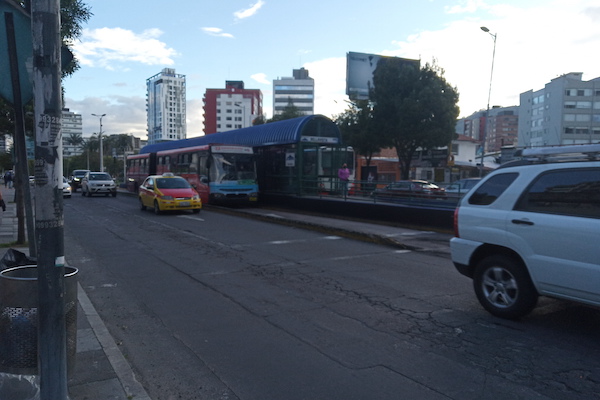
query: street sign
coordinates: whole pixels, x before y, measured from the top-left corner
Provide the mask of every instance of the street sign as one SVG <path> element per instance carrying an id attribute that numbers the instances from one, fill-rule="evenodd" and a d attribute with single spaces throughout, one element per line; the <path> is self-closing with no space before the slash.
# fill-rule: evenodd
<path id="1" fill-rule="evenodd" d="M 31 74 L 33 67 L 33 48 L 31 30 L 31 18 L 22 7 L 8 0 L 0 0 L 0 96 L 10 103 L 14 103 L 13 88 L 11 79 L 9 49 L 8 38 L 6 26 L 6 14 L 12 14 L 13 16 L 15 35 L 20 87 L 21 87 L 21 94 L 22 106 L 29 102 L 33 97 L 32 75 Z"/>

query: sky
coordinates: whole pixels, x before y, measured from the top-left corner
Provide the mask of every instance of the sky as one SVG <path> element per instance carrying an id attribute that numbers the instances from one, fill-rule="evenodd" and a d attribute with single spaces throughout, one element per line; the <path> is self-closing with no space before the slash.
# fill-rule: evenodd
<path id="1" fill-rule="evenodd" d="M 415 59 L 442 67 L 445 79 L 459 91 L 460 117 L 466 117 L 489 106 L 519 106 L 519 94 L 531 90 L 540 90 L 552 79 L 570 72 L 582 72 L 585 81 L 600 77 L 600 3 L 596 0 L 353 0 L 305 0 L 298 2 L 279 0 L 172 0 L 168 2 L 152 0 L 83 0 L 94 15 L 83 26 L 83 35 L 72 45 L 82 67 L 72 76 L 65 79 L 65 107 L 83 116 L 83 136 L 87 137 L 99 131 L 99 118 L 90 114 L 105 115 L 102 120 L 102 131 L 105 135 L 127 133 L 146 140 L 146 80 L 166 67 L 186 76 L 187 94 L 187 138 L 203 135 L 203 97 L 207 88 L 224 88 L 227 80 L 244 80 L 245 88 L 262 90 L 264 111 L 268 118 L 272 116 L 272 83 L 274 79 L 292 76 L 292 70 L 304 67 L 315 81 L 315 113 L 333 117 L 348 108 L 345 90 L 347 52 L 369 53 Z"/>

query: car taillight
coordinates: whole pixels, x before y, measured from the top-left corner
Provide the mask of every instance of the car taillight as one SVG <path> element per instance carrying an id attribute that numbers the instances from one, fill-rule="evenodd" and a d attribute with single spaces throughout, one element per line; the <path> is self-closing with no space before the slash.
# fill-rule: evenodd
<path id="1" fill-rule="evenodd" d="M 454 233 L 455 237 L 461 237 L 459 236 L 458 219 L 459 207 L 456 207 L 454 214 L 453 222 L 454 228 Z"/>

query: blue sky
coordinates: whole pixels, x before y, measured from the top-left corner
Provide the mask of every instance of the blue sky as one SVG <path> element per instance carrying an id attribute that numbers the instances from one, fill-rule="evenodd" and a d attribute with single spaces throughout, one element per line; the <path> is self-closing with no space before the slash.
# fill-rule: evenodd
<path id="1" fill-rule="evenodd" d="M 596 0 L 373 0 L 305 0 L 298 2 L 279 0 L 172 0 L 168 2 L 151 0 L 84 0 L 94 14 L 84 27 L 83 35 L 75 44 L 75 52 L 81 63 L 81 69 L 65 81 L 65 107 L 83 115 L 83 132 L 86 137 L 99 130 L 99 120 L 90 114 L 105 114 L 102 131 L 107 134 L 130 133 L 146 139 L 145 81 L 168 66 L 187 77 L 187 137 L 199 136 L 203 133 L 202 100 L 206 88 L 224 88 L 225 80 L 243 80 L 247 89 L 260 89 L 263 94 L 265 114 L 272 115 L 272 80 L 291 75 L 293 70 L 304 66 L 315 80 L 315 112 L 331 117 L 346 109 L 345 80 L 346 52 L 360 52 L 419 59 L 424 63 L 435 61 L 445 72 L 445 77 L 460 93 L 461 116 L 466 116 L 487 106 L 494 39 L 479 28 L 485 26 L 496 35 L 496 50 L 490 105 L 510 106 L 519 104 L 519 93 L 540 89 L 553 78 L 569 72 L 583 72 L 583 80 L 589 80 L 600 76 L 600 3 Z"/>

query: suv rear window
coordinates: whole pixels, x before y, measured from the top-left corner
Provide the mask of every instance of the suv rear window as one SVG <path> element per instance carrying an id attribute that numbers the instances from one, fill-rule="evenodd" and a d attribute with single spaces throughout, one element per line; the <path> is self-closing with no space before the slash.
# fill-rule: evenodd
<path id="1" fill-rule="evenodd" d="M 600 169 L 594 168 L 590 169 L 574 169 L 549 171 L 539 175 L 526 191 L 516 205 L 515 209 L 521 211 L 566 215 L 593 218 L 600 218 Z"/>
<path id="2" fill-rule="evenodd" d="M 490 205 L 511 185 L 518 175 L 518 173 L 505 173 L 493 176 L 486 180 L 468 199 L 469 204 L 478 205 Z"/>

